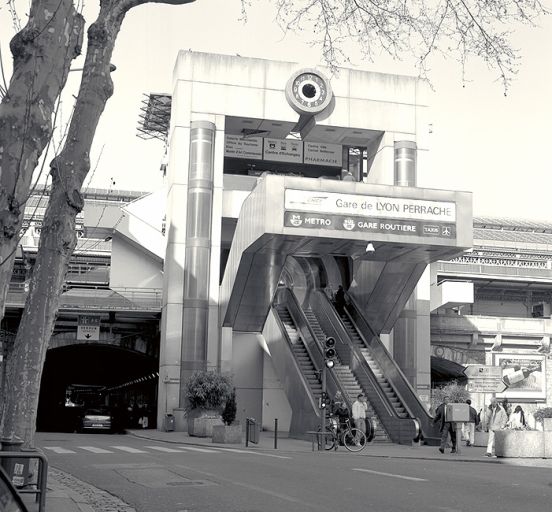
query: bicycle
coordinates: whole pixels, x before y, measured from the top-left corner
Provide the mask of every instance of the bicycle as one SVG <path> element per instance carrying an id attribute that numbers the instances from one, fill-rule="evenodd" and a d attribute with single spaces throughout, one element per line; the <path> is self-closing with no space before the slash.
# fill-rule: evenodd
<path id="1" fill-rule="evenodd" d="M 329 417 L 329 424 L 325 426 L 325 431 L 333 435 L 322 435 L 325 450 L 337 449 L 338 445 L 342 444 L 348 451 L 355 452 L 361 451 L 366 446 L 367 440 L 366 434 L 360 429 L 351 426 L 350 418 L 345 420 L 345 428 L 339 431 L 338 426 L 338 420 L 334 417 Z M 319 426 L 319 432 L 321 429 Z"/>

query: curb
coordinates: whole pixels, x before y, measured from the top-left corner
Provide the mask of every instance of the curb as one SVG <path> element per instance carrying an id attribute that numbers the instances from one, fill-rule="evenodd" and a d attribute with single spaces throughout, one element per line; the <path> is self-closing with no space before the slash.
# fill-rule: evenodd
<path id="1" fill-rule="evenodd" d="M 375 454 L 367 452 L 363 452 L 358 455 L 375 458 L 424 460 L 431 461 L 474 463 L 495 464 L 505 464 L 501 459 L 484 457 L 481 459 L 461 459 L 454 456 L 444 458 L 434 457 L 423 455 L 405 455 Z M 207 445 L 204 443 L 196 443 L 185 440 L 178 441 L 167 439 L 159 439 L 154 437 L 150 437 L 146 435 L 141 435 L 126 430 L 126 434 L 136 438 L 171 444 L 187 445 L 199 447 L 228 448 L 229 446 L 215 443 Z M 316 453 L 309 450 L 300 451 L 288 450 L 281 450 L 282 453 Z M 268 449 L 262 448 L 253 448 L 252 451 L 269 451 Z M 241 444 L 239 448 L 244 448 Z"/>

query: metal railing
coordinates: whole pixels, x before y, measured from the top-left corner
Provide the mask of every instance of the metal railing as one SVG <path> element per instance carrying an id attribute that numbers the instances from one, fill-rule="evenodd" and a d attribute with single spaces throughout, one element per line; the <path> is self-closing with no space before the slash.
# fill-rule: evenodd
<path id="1" fill-rule="evenodd" d="M 110 289 L 98 288 L 72 288 L 61 295 L 59 309 L 120 310 L 126 311 L 132 310 L 161 311 L 162 289 L 156 288 L 114 288 Z M 23 307 L 28 293 L 28 286 L 24 283 L 10 283 L 6 301 L 7 306 Z"/>
<path id="2" fill-rule="evenodd" d="M 30 451 L 0 451 L 0 463 L 6 472 L 8 477 L 12 482 L 16 488 L 18 494 L 35 494 L 38 505 L 38 512 L 44 512 L 46 509 L 46 495 L 47 485 L 48 463 L 46 456 L 42 452 L 35 450 Z M 36 483 L 26 481 L 30 478 L 29 467 L 29 461 L 35 458 L 38 462 L 38 470 Z"/>

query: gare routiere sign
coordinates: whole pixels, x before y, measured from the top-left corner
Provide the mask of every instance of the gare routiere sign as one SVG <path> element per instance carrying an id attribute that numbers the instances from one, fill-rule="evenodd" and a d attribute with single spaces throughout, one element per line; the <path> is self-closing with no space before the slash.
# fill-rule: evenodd
<path id="1" fill-rule="evenodd" d="M 285 200 L 284 226 L 311 229 L 321 229 L 420 236 L 451 239 L 456 238 L 456 204 L 452 202 L 420 200 L 414 199 L 359 195 L 289 189 L 285 189 Z"/>

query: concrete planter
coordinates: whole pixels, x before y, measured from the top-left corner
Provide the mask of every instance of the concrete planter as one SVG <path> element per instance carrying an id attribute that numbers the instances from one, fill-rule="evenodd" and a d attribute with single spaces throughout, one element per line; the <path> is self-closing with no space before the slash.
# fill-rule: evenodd
<path id="1" fill-rule="evenodd" d="M 488 432 L 482 431 L 477 431 L 475 432 L 474 441 L 474 446 L 479 447 L 486 447 L 488 443 Z"/>
<path id="2" fill-rule="evenodd" d="M 544 418 L 543 421 L 543 430 L 548 432 L 552 431 L 552 418 Z"/>
<path id="3" fill-rule="evenodd" d="M 223 425 L 223 423 L 219 410 L 198 409 L 194 409 L 189 412 L 187 420 L 188 420 L 188 433 L 190 436 L 201 437 L 211 437 L 213 432 L 213 427 L 219 425 Z"/>
<path id="4" fill-rule="evenodd" d="M 217 425 L 213 426 L 212 431 L 212 443 L 229 444 L 241 444 L 243 435 L 242 428 L 240 424 L 233 424 L 231 425 Z"/>
<path id="5" fill-rule="evenodd" d="M 552 458 L 552 431 L 545 432 L 539 431 L 509 430 L 503 430 L 495 432 L 495 449 L 497 457 L 530 458 Z"/>

